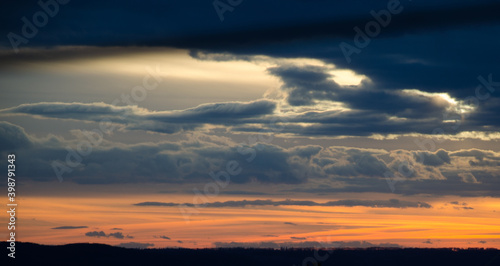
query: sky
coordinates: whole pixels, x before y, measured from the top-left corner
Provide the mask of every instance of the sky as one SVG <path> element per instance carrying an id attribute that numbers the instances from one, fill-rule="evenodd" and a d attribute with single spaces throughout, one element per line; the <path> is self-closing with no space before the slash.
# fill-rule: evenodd
<path id="1" fill-rule="evenodd" d="M 500 141 L 500 68 L 499 64 L 500 3 L 496 1 L 323 1 L 249 1 L 245 0 L 187 1 L 112 1 L 46 0 L 3 3 L 0 13 L 0 167 L 7 168 L 9 154 L 16 155 L 17 240 L 45 244 L 95 243 L 144 248 L 182 247 L 187 248 L 237 247 L 471 247 L 500 248 Z M 1 222 L 7 224 L 9 217 L 3 212 Z M 10 233 L 2 226 L 1 238 Z M 7 182 L 1 182 L 2 191 L 7 191 Z"/>

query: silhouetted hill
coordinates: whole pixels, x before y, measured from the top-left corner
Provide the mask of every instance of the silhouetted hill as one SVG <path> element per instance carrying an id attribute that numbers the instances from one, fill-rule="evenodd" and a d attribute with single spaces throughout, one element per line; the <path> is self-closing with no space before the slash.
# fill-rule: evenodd
<path id="1" fill-rule="evenodd" d="M 16 259 L 7 258 L 6 250 L 7 242 L 1 242 L 1 249 L 5 251 L 2 260 L 8 262 L 0 265 L 107 265 L 134 265 L 138 266 L 149 265 L 194 265 L 199 266 L 226 265 L 237 266 L 298 265 L 320 265 L 325 266 L 329 265 L 342 266 L 348 265 L 391 266 L 446 266 L 450 265 L 457 266 L 495 266 L 500 265 L 500 250 L 492 249 L 419 249 L 415 248 L 397 249 L 384 248 L 323 250 L 316 252 L 310 249 L 283 249 L 279 250 L 265 249 L 246 249 L 242 248 L 224 249 L 129 249 L 99 244 L 71 244 L 59 246 L 49 246 L 30 243 L 16 243 Z M 314 260 L 318 264 L 311 264 Z"/>

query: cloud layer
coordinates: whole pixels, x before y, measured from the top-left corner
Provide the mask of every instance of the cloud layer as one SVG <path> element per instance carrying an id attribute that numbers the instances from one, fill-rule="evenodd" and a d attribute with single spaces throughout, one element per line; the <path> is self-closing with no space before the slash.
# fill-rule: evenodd
<path id="1" fill-rule="evenodd" d="M 359 248 L 382 247 L 393 247 L 398 248 L 403 247 L 397 244 L 389 243 L 385 243 L 375 244 L 365 241 L 349 241 L 345 242 L 343 241 L 321 242 L 315 241 L 293 242 L 277 242 L 270 241 L 266 242 L 245 243 L 241 242 L 215 242 L 214 245 L 218 248 L 236 248 L 240 247 L 249 248 L 269 248 L 273 249 L 285 247 L 290 248 Z"/>
<path id="2" fill-rule="evenodd" d="M 258 206 L 345 206 L 350 207 L 359 206 L 375 208 L 432 208 L 430 204 L 423 202 L 416 202 L 402 201 L 395 199 L 388 200 L 344 200 L 332 201 L 321 203 L 310 201 L 284 200 L 285 201 L 262 200 L 247 200 L 237 201 L 215 202 L 195 205 L 191 203 L 186 203 L 182 204 L 176 203 L 150 202 L 142 202 L 133 205 L 137 206 L 163 206 L 168 207 L 177 206 L 200 207 L 216 208 L 225 207 L 235 207 Z"/>
<path id="3" fill-rule="evenodd" d="M 238 144 L 226 138 L 200 134 L 193 138 L 175 142 L 141 143 L 128 145 L 106 141 L 92 147 L 91 152 L 81 157 L 81 161 L 75 161 L 79 145 L 91 142 L 84 131 L 74 131 L 74 139 L 65 139 L 53 136 L 38 138 L 29 135 L 20 127 L 3 121 L 3 138 L 8 139 L 17 138 L 25 141 L 17 142 L 16 155 L 25 159 L 18 162 L 18 172 L 28 180 L 43 181 L 57 181 L 53 166 L 54 161 L 72 170 L 64 173 L 64 181 L 71 181 L 83 184 L 97 184 L 151 182 L 186 183 L 202 183 L 213 182 L 212 176 L 221 175 L 230 161 L 235 173 L 229 177 L 230 182 L 242 184 L 247 183 L 306 184 L 292 190 L 313 193 L 350 192 L 393 192 L 403 194 L 422 194 L 475 196 L 486 195 L 497 197 L 500 180 L 497 168 L 500 156 L 497 152 L 475 149 L 453 151 L 439 150 L 432 152 L 397 150 L 366 149 L 342 147 L 323 147 L 315 145 L 299 146 L 285 148 L 268 143 Z"/>

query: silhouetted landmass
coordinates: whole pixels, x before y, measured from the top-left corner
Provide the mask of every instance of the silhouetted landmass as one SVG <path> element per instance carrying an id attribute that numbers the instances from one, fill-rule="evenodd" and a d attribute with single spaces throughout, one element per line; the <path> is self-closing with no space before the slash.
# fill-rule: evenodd
<path id="1" fill-rule="evenodd" d="M 237 266 L 314 265 L 328 265 L 343 266 L 347 265 L 390 266 L 438 266 L 456 265 L 479 266 L 495 266 L 500 265 L 500 250 L 494 249 L 452 249 L 386 248 L 348 249 L 323 250 L 317 251 L 310 249 L 282 249 L 278 250 L 268 249 L 232 248 L 204 249 L 130 249 L 100 244 L 71 244 L 59 246 L 51 246 L 28 243 L 16 243 L 16 259 L 8 258 L 5 251 L 7 246 L 7 242 L 2 242 L 1 247 L 4 252 L 2 262 L 7 259 L 8 263 L 3 265 L 123 265 L 179 265 L 214 266 L 226 265 Z"/>

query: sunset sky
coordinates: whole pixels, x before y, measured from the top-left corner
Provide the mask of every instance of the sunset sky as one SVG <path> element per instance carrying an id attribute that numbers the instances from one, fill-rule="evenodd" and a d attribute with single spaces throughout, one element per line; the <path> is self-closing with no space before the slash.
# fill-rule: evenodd
<path id="1" fill-rule="evenodd" d="M 275 247 L 500 247 L 500 17 L 499 1 L 396 1 L 224 1 L 84 1 L 42 0 L 43 6 L 32 0 L 1 4 L 0 17 L 0 167 L 7 170 L 7 154 L 16 155 L 17 240 L 44 244 L 99 243 L 136 248 Z M 7 182 L 1 182 L 3 205 L 7 204 Z M 6 240 L 9 232 L 1 225 L 0 236 Z M 6 225 L 9 217 L 2 211 L 1 222 Z"/>

